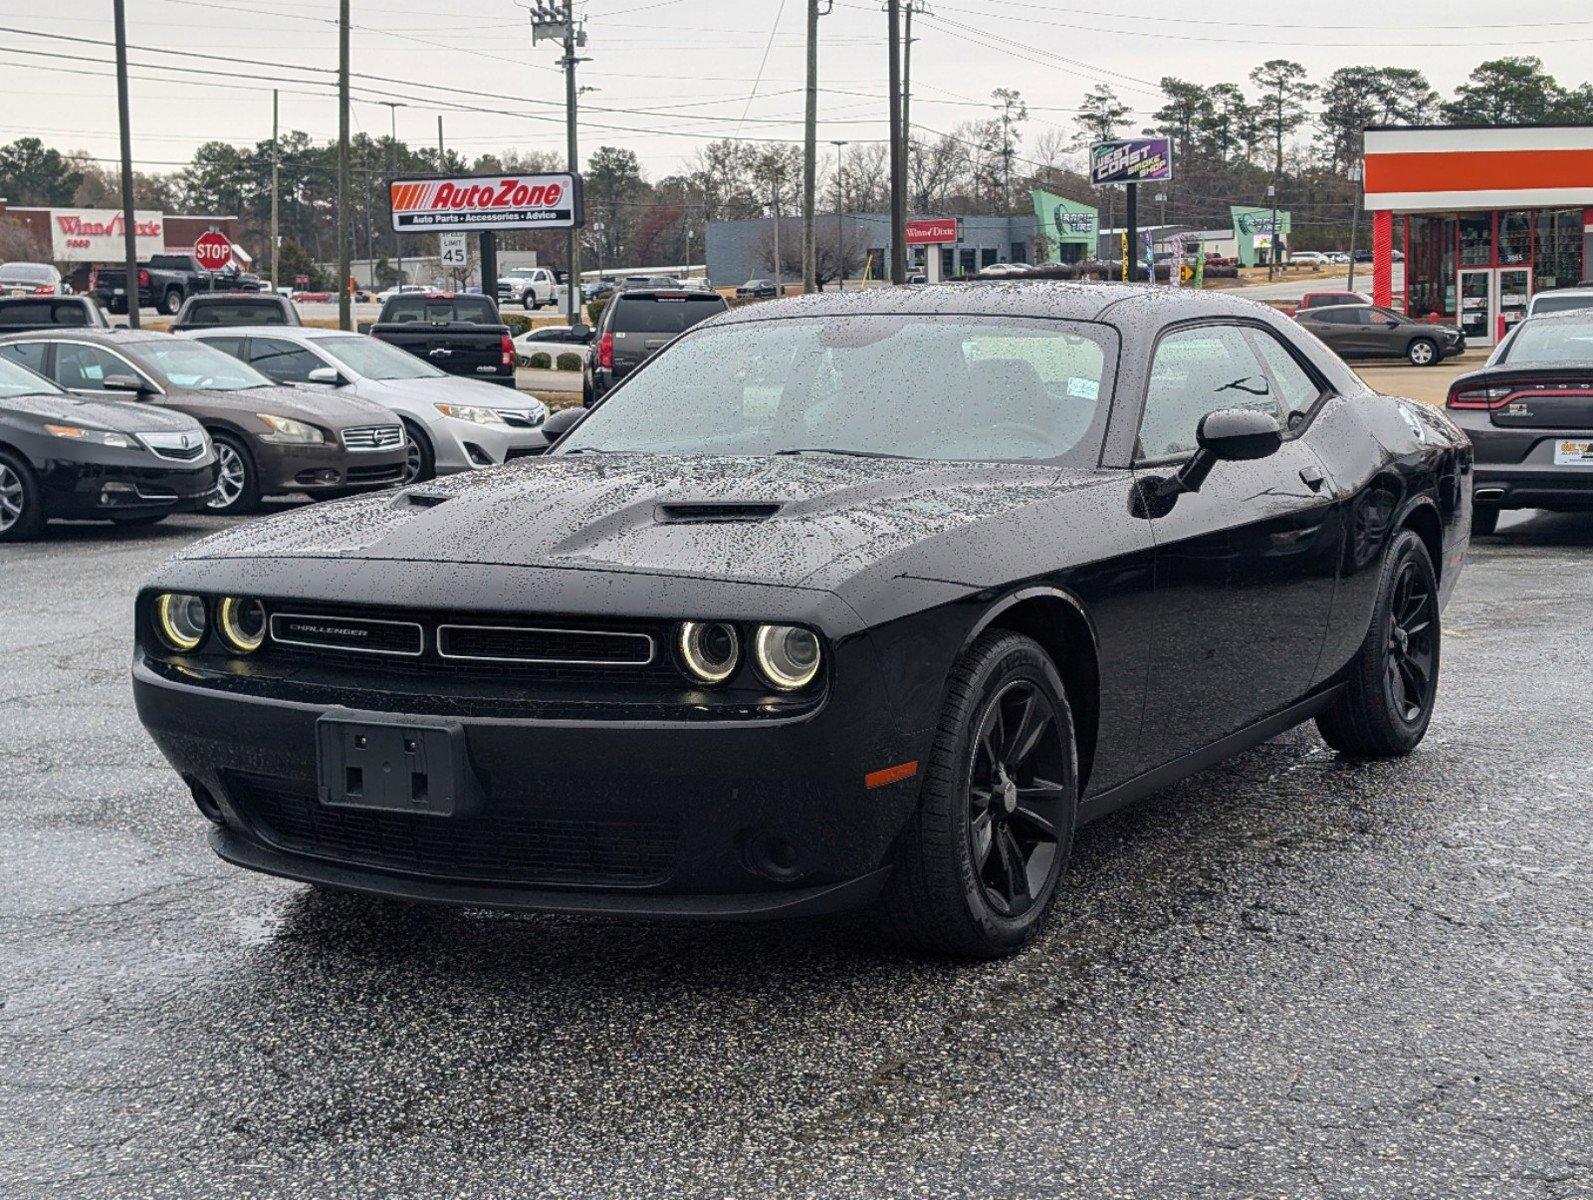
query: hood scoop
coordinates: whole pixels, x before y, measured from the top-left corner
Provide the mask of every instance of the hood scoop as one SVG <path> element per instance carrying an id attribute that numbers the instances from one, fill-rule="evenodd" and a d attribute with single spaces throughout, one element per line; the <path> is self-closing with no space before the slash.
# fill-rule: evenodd
<path id="1" fill-rule="evenodd" d="M 422 508 L 432 508 L 442 504 L 453 498 L 453 494 L 421 491 L 408 491 L 402 494 L 401 503 L 407 507 Z"/>
<path id="2" fill-rule="evenodd" d="M 684 501 L 660 503 L 656 510 L 657 522 L 663 524 L 758 523 L 769 519 L 780 511 L 782 504 L 778 502 L 756 501 Z"/>

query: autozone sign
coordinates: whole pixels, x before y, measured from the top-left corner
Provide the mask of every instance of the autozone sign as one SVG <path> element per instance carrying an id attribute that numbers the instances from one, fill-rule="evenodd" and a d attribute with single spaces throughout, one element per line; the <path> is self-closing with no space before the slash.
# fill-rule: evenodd
<path id="1" fill-rule="evenodd" d="M 400 232 L 422 232 L 540 228 L 566 228 L 584 223 L 579 176 L 570 173 L 528 175 L 510 174 L 394 180 L 389 184 L 393 228 Z"/>
<path id="2" fill-rule="evenodd" d="M 51 259 L 61 262 L 120 262 L 125 254 L 123 214 L 117 210 L 73 209 L 49 209 L 52 247 Z M 141 259 L 164 252 L 165 246 L 163 212 L 140 211 L 133 214 L 137 256 Z"/>
<path id="3" fill-rule="evenodd" d="M 904 240 L 906 245 L 928 245 L 954 243 L 960 241 L 958 222 L 956 218 L 925 218 L 905 221 Z"/>

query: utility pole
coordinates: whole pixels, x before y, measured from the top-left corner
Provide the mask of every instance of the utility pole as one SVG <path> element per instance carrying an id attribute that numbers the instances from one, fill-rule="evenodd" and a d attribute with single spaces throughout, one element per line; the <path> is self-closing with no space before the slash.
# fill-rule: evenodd
<path id="1" fill-rule="evenodd" d="M 912 141 L 910 115 L 911 79 L 911 46 L 915 40 L 912 35 L 912 17 L 915 12 L 923 11 L 927 13 L 927 7 L 924 0 L 908 0 L 904 9 L 903 74 L 901 116 L 905 153 L 910 157 Z"/>
<path id="2" fill-rule="evenodd" d="M 773 175 L 772 194 L 773 238 L 774 280 L 777 291 L 777 298 L 783 297 L 784 291 L 780 244 L 780 190 L 781 176 L 776 171 Z"/>
<path id="3" fill-rule="evenodd" d="M 1275 277 L 1279 249 L 1281 240 L 1278 228 L 1278 214 L 1275 185 L 1269 184 L 1267 188 L 1267 194 L 1271 204 L 1271 217 L 1269 233 L 1268 274 L 1269 281 Z"/>
<path id="4" fill-rule="evenodd" d="M 905 253 L 905 151 L 903 143 L 902 111 L 901 32 L 900 0 L 887 0 L 888 36 L 889 41 L 888 70 L 890 141 L 889 145 L 891 229 L 890 256 L 890 277 L 893 285 L 903 285 L 906 280 Z"/>
<path id="5" fill-rule="evenodd" d="M 443 123 L 443 116 L 439 112 L 437 119 L 438 171 L 442 172 L 445 168 L 445 149 Z"/>
<path id="6" fill-rule="evenodd" d="M 339 126 L 336 233 L 338 246 L 338 278 L 336 282 L 339 298 L 339 329 L 349 331 L 352 327 L 351 298 L 348 287 L 351 265 L 349 221 L 350 113 L 350 0 L 339 0 L 339 57 L 338 80 Z"/>
<path id="7" fill-rule="evenodd" d="M 396 101 L 381 102 L 390 109 L 390 141 L 387 158 L 388 191 L 391 196 L 391 182 L 394 176 L 394 159 L 396 144 L 396 108 L 408 106 Z M 394 237 L 397 266 L 397 280 L 400 285 L 404 282 L 402 247 L 401 235 L 395 232 Z M 372 269 L 374 281 L 374 261 Z"/>
<path id="8" fill-rule="evenodd" d="M 280 153 L 279 130 L 279 102 L 278 89 L 273 89 L 273 136 L 270 228 L 271 268 L 270 276 L 273 294 L 277 292 L 279 285 L 279 273 L 278 262 L 280 250 L 279 215 Z"/>
<path id="9" fill-rule="evenodd" d="M 837 167 L 836 176 L 837 198 L 836 223 L 837 240 L 836 245 L 836 265 L 837 291 L 844 291 L 845 264 L 844 241 L 844 188 L 843 184 L 844 170 L 843 148 L 849 143 L 844 140 L 832 140 L 831 144 L 835 146 L 837 151 Z"/>
<path id="10" fill-rule="evenodd" d="M 140 304 L 130 131 L 125 0 L 114 0 L 114 30 L 116 52 L 121 174 L 120 185 L 124 231 L 125 289 L 130 329 L 140 327 Z"/>
<path id="11" fill-rule="evenodd" d="M 808 294 L 817 290 L 815 217 L 816 209 L 816 177 L 818 37 L 818 18 L 831 10 L 830 0 L 822 0 L 825 8 L 820 9 L 821 0 L 808 0 L 806 35 L 807 60 L 802 210 L 803 214 L 803 291 Z"/>
<path id="12" fill-rule="evenodd" d="M 585 27 L 578 27 L 573 16 L 573 0 L 535 0 L 531 9 L 533 45 L 542 40 L 556 40 L 562 42 L 563 56 L 558 61 L 565 71 L 567 142 L 567 169 L 572 174 L 579 174 L 577 64 L 588 59 L 577 57 L 576 50 L 586 45 Z M 566 303 L 568 323 L 577 324 L 580 311 L 580 229 L 570 227 L 567 240 L 568 278 Z M 485 260 L 491 235 L 484 233 L 482 244 L 485 270 Z"/>

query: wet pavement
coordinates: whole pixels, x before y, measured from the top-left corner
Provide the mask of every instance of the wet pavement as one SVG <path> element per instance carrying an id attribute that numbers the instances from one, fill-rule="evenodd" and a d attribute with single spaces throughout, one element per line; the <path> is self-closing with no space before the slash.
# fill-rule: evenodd
<path id="1" fill-rule="evenodd" d="M 1593 518 L 1506 516 L 1499 536 L 1480 543 L 1448 613 L 1440 705 L 1425 745 L 1403 762 L 1353 766 L 1302 728 L 1082 831 L 1053 922 L 1032 950 L 994 966 L 947 966 L 898 955 L 856 919 L 778 926 L 683 926 L 420 910 L 330 895 L 225 867 L 203 846 L 203 822 L 136 722 L 128 683 L 131 594 L 149 567 L 218 520 L 184 517 L 148 531 L 52 526 L 51 541 L 0 549 L 0 1189 L 4 1197 L 941 1197 L 1568 1197 L 1593 1194 L 1593 808 L 1587 760 L 1593 741 Z"/>

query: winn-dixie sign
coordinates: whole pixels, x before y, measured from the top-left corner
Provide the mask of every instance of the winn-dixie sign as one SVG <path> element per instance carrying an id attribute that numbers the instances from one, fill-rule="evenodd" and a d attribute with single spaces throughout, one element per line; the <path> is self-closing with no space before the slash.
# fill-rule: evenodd
<path id="1" fill-rule="evenodd" d="M 538 228 L 565 228 L 583 224 L 580 181 L 577 175 L 565 173 L 532 175 L 504 174 L 461 177 L 393 180 L 389 186 L 393 228 L 400 232 L 420 232 Z"/>
<path id="2" fill-rule="evenodd" d="M 904 242 L 908 245 L 931 245 L 953 243 L 960 241 L 957 218 L 920 218 L 906 221 L 904 227 Z"/>
<path id="3" fill-rule="evenodd" d="M 49 209 L 53 260 L 68 262 L 121 262 L 125 255 L 123 214 L 119 210 Z M 133 214 L 137 257 L 143 259 L 163 252 L 165 248 L 163 212 L 144 211 Z"/>
<path id="4" fill-rule="evenodd" d="M 1162 182 L 1173 179 L 1171 139 L 1166 136 L 1108 141 L 1093 145 L 1091 149 L 1091 183 L 1097 186 L 1124 183 Z"/>

